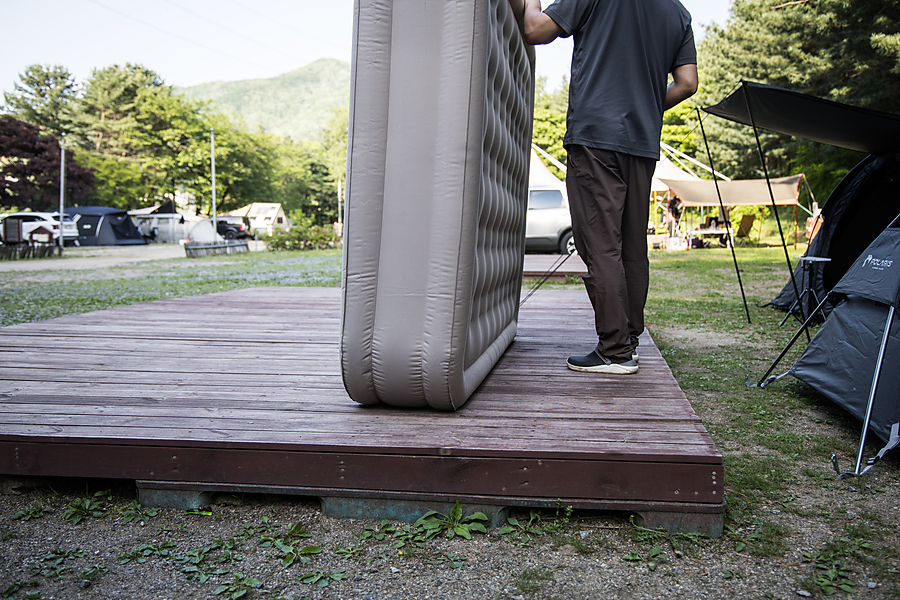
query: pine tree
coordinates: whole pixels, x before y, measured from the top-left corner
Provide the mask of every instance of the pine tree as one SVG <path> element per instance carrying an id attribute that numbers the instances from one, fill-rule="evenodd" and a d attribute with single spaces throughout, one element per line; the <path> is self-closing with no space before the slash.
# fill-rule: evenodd
<path id="1" fill-rule="evenodd" d="M 23 121 L 37 126 L 44 132 L 56 138 L 60 138 L 64 134 L 76 133 L 75 108 L 78 92 L 74 78 L 66 68 L 58 65 L 48 66 L 34 64 L 27 67 L 19 77 L 21 81 L 14 83 L 14 92 L 4 92 L 4 111 Z"/>

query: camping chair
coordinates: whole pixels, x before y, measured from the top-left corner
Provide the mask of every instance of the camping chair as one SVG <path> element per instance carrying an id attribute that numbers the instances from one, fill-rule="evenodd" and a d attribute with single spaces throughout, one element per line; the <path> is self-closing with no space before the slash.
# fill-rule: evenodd
<path id="1" fill-rule="evenodd" d="M 751 214 L 747 215 L 743 215 L 738 228 L 735 234 L 735 239 L 740 240 L 739 245 L 744 246 L 749 239 L 751 230 L 755 220 L 755 215 Z"/>

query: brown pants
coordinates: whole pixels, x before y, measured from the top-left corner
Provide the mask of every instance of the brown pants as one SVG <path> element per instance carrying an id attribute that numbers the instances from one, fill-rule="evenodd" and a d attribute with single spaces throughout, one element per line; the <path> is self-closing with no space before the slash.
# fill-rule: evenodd
<path id="1" fill-rule="evenodd" d="M 594 310 L 596 331 L 599 339 L 597 351 L 609 358 L 629 359 L 638 345 L 638 337 L 644 329 L 643 312 L 647 297 L 649 281 L 649 265 L 646 238 L 651 180 L 657 162 L 652 159 L 577 145 L 570 145 L 566 147 L 568 155 L 567 176 L 566 180 L 575 245 L 587 268 L 587 274 L 583 280 Z"/>

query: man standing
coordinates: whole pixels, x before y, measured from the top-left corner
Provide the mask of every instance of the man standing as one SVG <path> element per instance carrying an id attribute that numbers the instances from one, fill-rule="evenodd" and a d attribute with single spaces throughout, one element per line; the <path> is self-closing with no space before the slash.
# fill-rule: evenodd
<path id="1" fill-rule="evenodd" d="M 698 82 L 695 49 L 690 15 L 678 0 L 557 0 L 542 12 L 540 0 L 526 0 L 524 24 L 526 42 L 545 45 L 557 38 L 575 35 L 565 145 L 568 154 L 567 185 L 576 248 L 587 267 L 584 283 L 594 309 L 598 345 L 589 355 L 568 357 L 568 368 L 578 371 L 621 374 L 637 372 L 637 341 L 644 328 L 643 312 L 650 280 L 646 240 L 651 180 L 658 157 L 663 112 L 696 93 Z M 674 80 L 667 85 L 669 72 Z"/>

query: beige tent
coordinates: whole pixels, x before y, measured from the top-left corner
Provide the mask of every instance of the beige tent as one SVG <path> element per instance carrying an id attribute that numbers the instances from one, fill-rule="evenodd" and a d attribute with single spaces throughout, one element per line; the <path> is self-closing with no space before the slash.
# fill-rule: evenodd
<path id="1" fill-rule="evenodd" d="M 539 157 L 536 151 L 532 148 L 531 152 L 529 178 L 529 186 L 531 189 L 540 188 L 565 188 L 565 182 L 554 175 L 544 164 Z"/>
<path id="2" fill-rule="evenodd" d="M 771 205 L 772 199 L 765 179 L 752 180 L 718 181 L 718 189 L 722 197 L 722 204 L 726 206 L 751 205 Z M 719 207 L 719 199 L 715 182 L 703 180 L 688 181 L 676 179 L 664 178 L 660 180 L 678 196 L 686 207 Z M 804 175 L 800 174 L 771 180 L 772 190 L 776 205 L 798 205 L 799 191 Z"/>
<path id="3" fill-rule="evenodd" d="M 651 184 L 651 193 L 665 193 L 669 191 L 670 187 L 665 181 L 701 181 L 696 175 L 687 172 L 676 165 L 666 156 L 662 155 L 656 167 Z"/>

